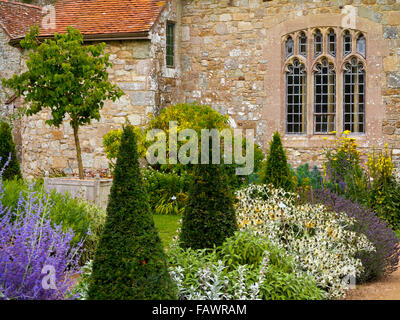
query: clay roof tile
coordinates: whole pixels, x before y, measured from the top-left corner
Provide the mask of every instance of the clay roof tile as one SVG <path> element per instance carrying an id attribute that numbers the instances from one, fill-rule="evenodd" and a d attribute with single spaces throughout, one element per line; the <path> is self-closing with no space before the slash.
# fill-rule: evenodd
<path id="1" fill-rule="evenodd" d="M 55 5 L 56 16 L 55 23 L 55 29 L 51 30 L 41 29 L 41 36 L 51 35 L 56 32 L 61 33 L 66 32 L 66 27 L 71 26 L 80 30 L 82 34 L 86 36 L 96 35 L 127 34 L 148 32 L 158 17 L 162 9 L 165 5 L 167 1 L 153 0 L 59 0 Z"/>
<path id="2" fill-rule="evenodd" d="M 5 31 L 11 39 L 22 37 L 29 31 L 30 26 L 35 24 L 39 24 L 41 17 L 41 8 L 37 6 L 16 2 L 0 0 L 0 25 Z"/>

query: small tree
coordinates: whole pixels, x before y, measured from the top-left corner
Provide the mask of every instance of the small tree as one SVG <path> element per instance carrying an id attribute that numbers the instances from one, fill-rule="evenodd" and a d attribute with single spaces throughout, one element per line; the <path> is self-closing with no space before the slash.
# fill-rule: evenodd
<path id="1" fill-rule="evenodd" d="M 104 54 L 105 43 L 94 45 L 83 45 L 83 38 L 79 31 L 71 27 L 67 27 L 67 33 L 60 35 L 56 33 L 53 39 L 47 39 L 40 43 L 38 38 L 40 30 L 36 27 L 32 27 L 30 32 L 21 43 L 22 48 L 31 50 L 27 64 L 27 71 L 8 80 L 3 79 L 3 85 L 14 90 L 17 96 L 24 96 L 24 101 L 27 106 L 27 114 L 32 115 L 49 108 L 53 117 L 45 122 L 58 128 L 68 114 L 74 134 L 80 180 L 84 178 L 81 151 L 78 132 L 81 125 L 88 124 L 94 119 L 100 120 L 100 110 L 104 105 L 104 101 L 109 99 L 113 101 L 122 96 L 123 92 L 108 80 L 107 68 L 111 66 L 109 59 L 109 54 Z"/>
<path id="2" fill-rule="evenodd" d="M 288 191 L 292 190 L 294 185 L 293 180 L 293 175 L 291 171 L 290 167 L 287 161 L 287 156 L 282 144 L 279 132 L 278 131 L 274 133 L 272 141 L 270 143 L 270 147 L 268 155 L 265 163 L 262 169 L 261 175 L 261 179 L 262 183 L 267 184 L 271 184 L 278 188 L 282 188 Z"/>
<path id="3" fill-rule="evenodd" d="M 5 180 L 10 180 L 14 178 L 22 179 L 22 175 L 20 170 L 20 166 L 18 160 L 14 141 L 13 140 L 11 128 L 9 124 L 5 121 L 1 121 L 0 124 L 0 168 L 3 168 L 5 164 L 8 160 L 11 153 L 11 158 L 9 163 L 4 172 L 2 178 Z"/>
<path id="4" fill-rule="evenodd" d="M 193 182 L 189 190 L 187 205 L 184 212 L 180 237 L 180 243 L 183 248 L 188 248 L 199 249 L 222 245 L 225 239 L 232 236 L 237 229 L 237 224 L 235 212 L 233 205 L 233 196 L 230 189 L 224 166 L 213 164 L 199 164 L 194 165 L 193 176 Z"/>
<path id="5" fill-rule="evenodd" d="M 115 174 L 109 202 L 107 209 L 107 218 L 101 239 L 95 255 L 93 266 L 93 271 L 89 287 L 89 299 L 112 300 L 128 300 L 175 299 L 175 287 L 169 275 L 163 247 L 152 218 L 145 188 L 143 184 L 139 166 L 136 137 L 131 126 L 127 126 L 124 130 L 114 173 Z"/>

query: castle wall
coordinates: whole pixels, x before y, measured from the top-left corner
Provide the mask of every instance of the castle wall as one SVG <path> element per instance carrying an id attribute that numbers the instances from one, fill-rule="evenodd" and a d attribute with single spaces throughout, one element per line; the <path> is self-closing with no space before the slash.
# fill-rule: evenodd
<path id="1" fill-rule="evenodd" d="M 257 141 L 265 150 L 274 131 L 279 130 L 283 136 L 284 143 L 287 148 L 290 160 L 295 166 L 305 162 L 321 164 L 321 148 L 334 140 L 335 136 L 317 135 L 313 134 L 312 129 L 305 135 L 285 135 L 285 105 L 284 60 L 283 39 L 286 34 L 307 28 L 346 26 L 344 6 L 351 5 L 356 10 L 352 27 L 366 34 L 367 40 L 367 74 L 366 133 L 355 136 L 362 148 L 383 147 L 386 141 L 393 147 L 396 161 L 400 161 L 400 42 L 399 37 L 400 15 L 400 3 L 392 0 L 370 0 L 298 1 L 276 0 L 271 1 L 253 0 L 182 0 L 181 53 L 182 84 L 180 100 L 188 102 L 193 101 L 208 104 L 235 120 L 238 128 L 255 129 Z M 337 135 L 342 132 L 338 118 Z"/>

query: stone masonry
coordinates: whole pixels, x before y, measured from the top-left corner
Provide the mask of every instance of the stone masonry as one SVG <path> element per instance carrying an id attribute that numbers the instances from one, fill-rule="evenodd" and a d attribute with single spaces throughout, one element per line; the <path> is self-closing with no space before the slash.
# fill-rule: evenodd
<path id="1" fill-rule="evenodd" d="M 335 135 L 285 135 L 285 111 L 284 54 L 283 39 L 287 34 L 308 28 L 341 27 L 347 7 L 354 11 L 354 27 L 365 34 L 367 41 L 366 72 L 367 77 L 366 102 L 366 133 L 356 136 L 359 145 L 366 150 L 384 147 L 386 142 L 392 147 L 396 162 L 400 163 L 400 0 L 334 0 L 330 1 L 248 0 L 176 0 L 168 2 L 146 39 L 115 41 L 107 41 L 107 50 L 111 55 L 113 66 L 110 70 L 110 78 L 124 90 L 125 94 L 117 103 L 107 102 L 102 112 L 101 120 L 81 128 L 80 133 L 83 155 L 84 167 L 90 169 L 105 169 L 108 165 L 102 145 L 103 136 L 112 129 L 121 128 L 128 118 L 133 125 L 144 126 L 150 113 L 156 114 L 163 108 L 174 103 L 193 102 L 207 104 L 231 118 L 231 122 L 238 128 L 255 130 L 257 143 L 265 150 L 274 131 L 280 130 L 291 163 L 295 166 L 305 162 L 320 165 L 322 157 L 321 149 L 335 139 Z M 22 131 L 23 169 L 26 176 L 42 174 L 51 168 L 76 171 L 75 150 L 72 130 L 67 119 L 59 129 L 50 128 L 44 123 L 48 115 L 44 112 L 39 115 L 24 119 Z M 16 47 L 10 46 L 0 27 L 0 77 L 8 76 L 16 72 L 20 64 L 20 52 Z M 172 21 L 176 24 L 175 53 L 176 64 L 174 68 L 165 67 L 166 21 Z M 341 133 L 339 119 L 336 136 Z"/>

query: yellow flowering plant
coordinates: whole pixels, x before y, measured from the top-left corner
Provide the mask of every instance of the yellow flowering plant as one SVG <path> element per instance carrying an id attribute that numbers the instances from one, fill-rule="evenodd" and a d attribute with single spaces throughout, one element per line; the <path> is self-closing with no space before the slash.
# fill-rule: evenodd
<path id="1" fill-rule="evenodd" d="M 334 142 L 333 146 L 329 146 L 324 149 L 326 160 L 323 167 L 324 186 L 329 188 L 340 194 L 348 194 L 357 199 L 366 195 L 364 193 L 360 194 L 360 190 L 364 190 L 365 181 L 360 163 L 362 154 L 357 150 L 358 146 L 355 138 L 349 136 L 351 132 L 347 130 L 343 132 L 342 136 Z"/>
<path id="2" fill-rule="evenodd" d="M 377 153 L 374 148 L 372 153 L 369 154 L 366 166 L 369 178 L 371 183 L 376 184 L 385 184 L 389 182 L 393 178 L 394 168 L 394 164 L 392 160 L 392 151 L 388 151 L 388 143 L 385 144 L 385 149 L 380 151 Z"/>
<path id="3" fill-rule="evenodd" d="M 366 173 L 368 177 L 368 189 L 367 206 L 372 208 L 378 215 L 382 219 L 386 220 L 391 225 L 393 229 L 400 229 L 400 185 L 396 182 L 395 175 L 395 167 L 392 158 L 392 150 L 389 151 L 388 144 L 385 144 L 385 149 L 376 152 L 374 148 L 373 152 L 368 155 L 368 160 L 366 164 Z"/>
<path id="4" fill-rule="evenodd" d="M 328 188 L 332 191 L 344 196 L 375 211 L 380 218 L 386 221 L 391 225 L 393 229 L 400 229 L 400 185 L 396 182 L 395 175 L 395 167 L 392 158 L 392 153 L 389 148 L 387 143 L 384 149 L 377 152 L 375 149 L 365 157 L 368 159 L 362 167 L 361 162 L 362 155 L 357 149 L 358 147 L 355 139 L 349 136 L 350 132 L 346 130 L 341 137 L 332 146 L 325 149 L 326 160 L 324 164 L 324 187 Z"/>

